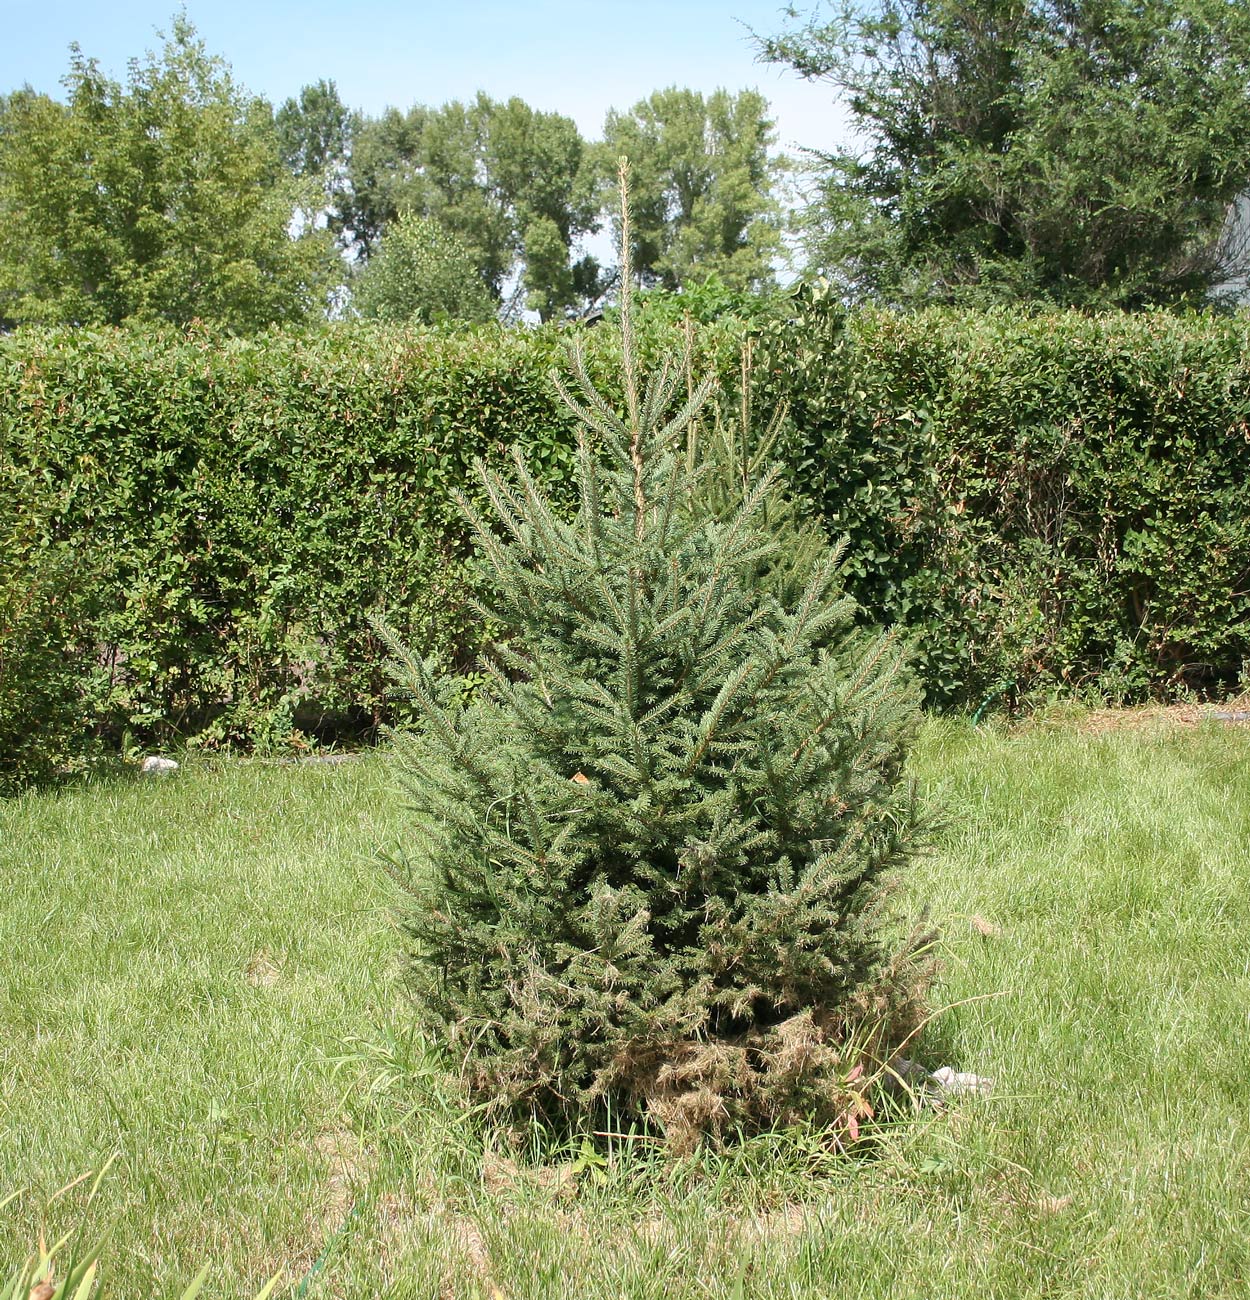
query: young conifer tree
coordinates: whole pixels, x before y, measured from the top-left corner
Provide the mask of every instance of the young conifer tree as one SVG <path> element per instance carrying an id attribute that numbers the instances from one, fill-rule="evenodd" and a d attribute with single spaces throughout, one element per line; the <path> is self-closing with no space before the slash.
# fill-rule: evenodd
<path id="1" fill-rule="evenodd" d="M 419 729 L 397 738 L 415 814 L 405 854 L 415 897 L 406 918 L 418 1014 L 425 1032 L 449 1046 L 475 1099 L 573 1123 L 610 1103 L 618 1117 L 649 1116 L 680 1150 L 707 1136 L 805 1119 L 834 1123 L 847 1119 L 858 1049 L 884 1058 L 917 1021 L 918 1001 L 883 905 L 883 884 L 912 853 L 918 822 L 901 768 L 917 710 L 894 639 L 855 630 L 855 607 L 841 588 L 839 547 L 805 559 L 802 583 L 769 581 L 796 535 L 775 468 L 743 483 L 736 502 L 708 489 L 712 466 L 691 453 L 690 425 L 711 391 L 711 380 L 688 392 L 678 357 L 645 380 L 637 368 L 628 291 L 621 304 L 623 410 L 594 389 L 576 346 L 570 357 L 575 384 L 560 390 L 580 421 L 577 515 L 564 517 L 518 457 L 508 476 L 477 466 L 491 506 L 486 514 L 461 501 L 491 574 L 491 617 L 510 630 L 487 688 L 464 707 L 398 644 L 395 674 L 419 704 Z M 623 248 L 628 256 L 628 206 L 623 187 Z"/>
<path id="2" fill-rule="evenodd" d="M 686 435 L 688 467 L 698 473 L 698 505 L 725 520 L 732 516 L 760 476 L 767 473 L 778 456 L 778 448 L 787 425 L 787 407 L 775 408 L 762 430 L 757 427 L 753 409 L 754 380 L 753 339 L 745 339 L 740 355 L 740 371 L 736 393 L 718 393 L 692 418 Z M 800 599 L 813 570 L 828 556 L 829 541 L 822 527 L 799 502 L 783 490 L 769 492 L 762 498 L 756 526 L 771 535 L 775 545 L 772 553 L 761 559 L 754 579 L 788 608 Z M 690 360 L 693 353 L 693 324 L 687 319 L 684 363 L 689 393 L 695 392 Z"/>

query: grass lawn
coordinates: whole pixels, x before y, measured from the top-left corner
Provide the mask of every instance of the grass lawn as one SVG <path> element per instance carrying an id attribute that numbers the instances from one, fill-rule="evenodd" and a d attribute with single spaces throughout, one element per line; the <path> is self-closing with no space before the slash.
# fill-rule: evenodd
<path id="1" fill-rule="evenodd" d="M 1250 737 L 1236 727 L 1121 729 L 1090 735 L 1072 722 L 1004 732 L 930 723 L 915 760 L 917 777 L 948 816 L 937 851 L 918 864 L 903 898 L 913 912 L 926 905 L 943 932 L 944 975 L 923 1059 L 995 1077 L 994 1094 L 892 1128 L 869 1159 L 833 1158 L 812 1138 L 764 1141 L 672 1166 L 636 1149 L 532 1170 L 494 1151 L 421 1080 L 421 1063 L 408 1038 L 389 915 L 394 893 L 374 854 L 402 830 L 402 812 L 383 756 L 333 767 L 191 764 L 171 780 L 114 782 L 0 803 L 0 1203 L 0 1263 L 18 1263 L 39 1241 L 75 1227 L 87 1246 L 106 1236 L 101 1269 L 114 1297 L 171 1296 L 210 1260 L 205 1296 L 248 1296 L 281 1269 L 289 1297 L 852 1297 L 1244 1297 L 1250 1287 Z"/>

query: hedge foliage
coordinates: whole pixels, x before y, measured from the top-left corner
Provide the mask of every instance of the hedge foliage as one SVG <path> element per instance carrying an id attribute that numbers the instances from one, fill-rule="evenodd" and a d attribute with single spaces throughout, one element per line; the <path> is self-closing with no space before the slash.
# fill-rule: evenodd
<path id="1" fill-rule="evenodd" d="M 451 497 L 477 454 L 492 460 L 514 443 L 548 483 L 571 478 L 573 429 L 548 377 L 563 359 L 558 330 L 445 333 L 342 324 L 308 336 L 275 333 L 248 340 L 124 331 L 25 331 L 0 339 L 0 467 L 13 478 L 21 526 L 46 575 L 58 550 L 75 555 L 71 624 L 43 623 L 47 644 L 97 644 L 99 656 L 76 661 L 80 702 L 105 734 L 269 745 L 323 730 L 367 730 L 387 714 L 385 657 L 369 618 L 381 611 L 404 639 L 446 662 L 468 666 L 479 634 L 461 607 L 470 547 Z M 852 592 L 872 617 L 916 627 L 930 701 L 974 707 L 989 696 L 1087 689 L 1125 697 L 1182 686 L 1216 689 L 1236 683 L 1250 654 L 1250 322 L 1240 318 L 864 312 L 849 317 L 811 293 L 769 323 L 754 322 L 756 405 L 789 402 L 793 477 L 834 534 L 850 534 Z M 732 378 L 741 326 L 723 321 L 698 331 L 700 355 Z M 601 378 L 616 369 L 614 332 L 601 327 L 588 338 L 591 366 Z M 650 348 L 673 343 L 673 326 L 654 323 Z"/>
<path id="2" fill-rule="evenodd" d="M 476 634 L 462 609 L 468 542 L 452 498 L 476 455 L 492 459 L 516 443 L 547 481 L 568 478 L 574 435 L 549 379 L 564 355 L 557 331 L 444 333 L 342 325 L 311 335 L 271 334 L 248 340 L 124 331 L 28 331 L 0 339 L 0 462 L 54 488 L 60 501 L 47 542 L 72 545 L 89 570 L 104 671 L 86 685 L 90 713 L 105 732 L 151 741 L 178 738 L 281 746 L 294 732 L 367 730 L 386 712 L 388 684 L 371 616 L 381 613 L 404 637 L 445 661 L 467 663 Z M 609 362 L 616 346 L 609 331 L 592 337 L 597 365 Z"/>
<path id="3" fill-rule="evenodd" d="M 0 461 L 0 796 L 53 776 L 85 756 L 90 731 L 89 694 L 96 667 L 89 606 L 96 584 L 83 580 L 83 565 L 70 546 L 52 541 L 58 506 L 56 493 L 42 480 L 12 461 Z"/>
<path id="4" fill-rule="evenodd" d="M 1183 688 L 1217 692 L 1238 685 L 1250 658 L 1250 317 L 947 311 L 845 313 L 811 292 L 762 341 L 763 381 L 774 399 L 788 399 L 796 430 L 795 474 L 832 532 L 851 535 L 854 595 L 876 616 L 915 627 L 930 702 L 976 704 L 997 693 L 1022 700 L 1059 689 L 1127 699 Z"/>

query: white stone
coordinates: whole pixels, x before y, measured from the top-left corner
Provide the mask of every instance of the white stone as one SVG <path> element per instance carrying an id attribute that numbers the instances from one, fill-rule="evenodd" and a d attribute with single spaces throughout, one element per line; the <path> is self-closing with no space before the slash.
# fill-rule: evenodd
<path id="1" fill-rule="evenodd" d="M 148 756 L 143 759 L 140 769 L 141 774 L 147 776 L 167 776 L 178 770 L 179 765 L 175 760 L 157 756 Z"/>
<path id="2" fill-rule="evenodd" d="M 946 1095 L 987 1095 L 993 1088 L 993 1080 L 973 1073 L 955 1071 L 951 1066 L 944 1066 L 931 1074 L 930 1078 Z"/>

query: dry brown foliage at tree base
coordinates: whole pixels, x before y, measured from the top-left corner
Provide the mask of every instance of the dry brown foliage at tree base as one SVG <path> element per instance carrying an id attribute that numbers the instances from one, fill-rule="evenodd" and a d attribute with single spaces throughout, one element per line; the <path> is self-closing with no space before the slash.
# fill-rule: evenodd
<path id="1" fill-rule="evenodd" d="M 928 1017 L 930 991 L 937 972 L 932 931 L 917 929 L 871 987 L 860 990 L 835 1012 L 810 1007 L 771 1024 L 758 1024 L 734 1035 L 641 1038 L 623 1041 L 584 1095 L 612 1102 L 616 1126 L 638 1122 L 660 1129 L 666 1152 L 675 1159 L 690 1154 L 706 1141 L 717 1147 L 740 1136 L 811 1125 L 829 1130 L 836 1144 L 849 1147 L 859 1140 L 861 1124 L 873 1118 L 884 1096 L 898 1093 L 890 1063 L 914 1042 Z M 499 1077 L 497 1061 L 466 1059 L 460 1081 L 467 1099 L 479 1098 L 506 1127 L 508 1111 L 522 1085 L 530 1110 L 556 1115 L 563 1109 L 554 1073 L 536 1084 L 533 1072 L 525 1080 Z"/>

